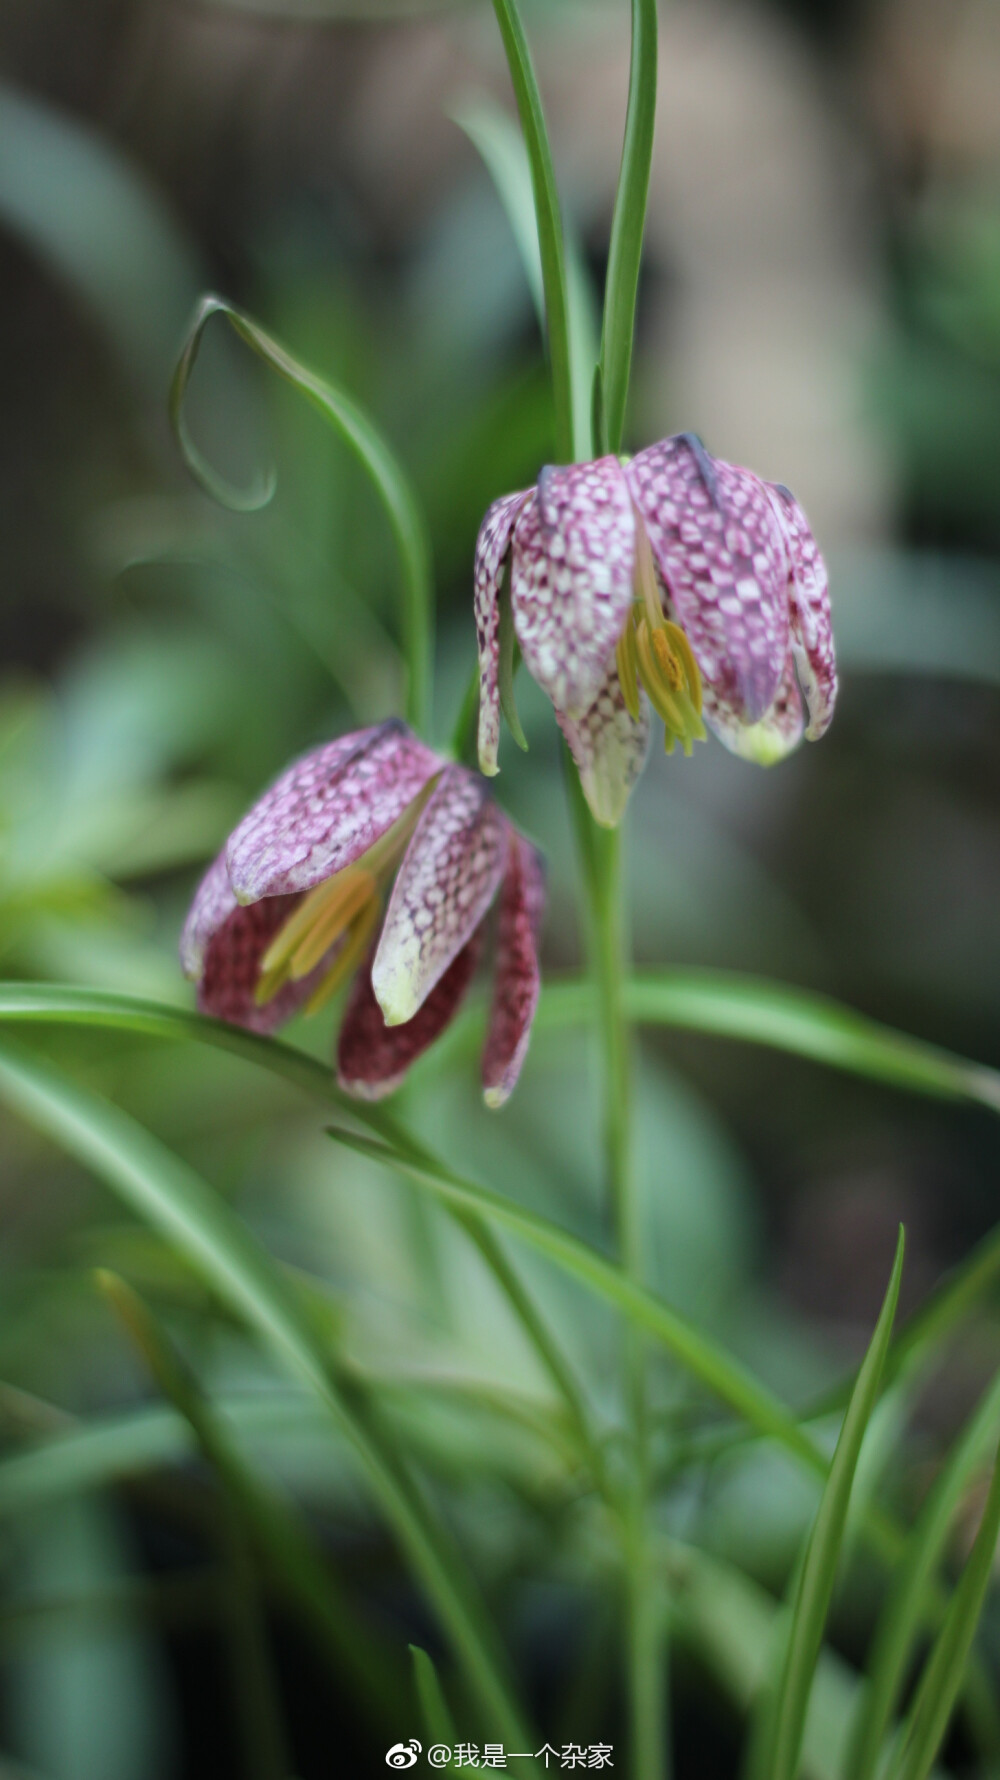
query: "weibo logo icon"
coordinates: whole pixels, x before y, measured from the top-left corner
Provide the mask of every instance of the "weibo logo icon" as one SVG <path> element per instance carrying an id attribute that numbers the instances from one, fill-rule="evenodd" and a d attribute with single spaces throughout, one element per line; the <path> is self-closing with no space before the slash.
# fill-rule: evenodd
<path id="1" fill-rule="evenodd" d="M 415 1739 L 411 1739 L 408 1744 L 398 1743 L 389 1748 L 385 1758 L 387 1765 L 395 1769 L 407 1769 L 415 1766 L 418 1756 L 422 1751 L 422 1744 Z"/>

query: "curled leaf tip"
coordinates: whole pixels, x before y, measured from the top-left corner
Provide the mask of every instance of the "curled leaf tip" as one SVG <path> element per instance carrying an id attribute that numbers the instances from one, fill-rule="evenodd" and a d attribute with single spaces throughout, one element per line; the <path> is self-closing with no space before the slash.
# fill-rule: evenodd
<path id="1" fill-rule="evenodd" d="M 242 489 L 231 483 L 214 469 L 191 437 L 184 411 L 184 400 L 207 323 L 216 314 L 224 315 L 236 332 L 246 339 L 244 319 L 236 308 L 215 293 L 206 293 L 198 300 L 171 381 L 168 406 L 170 419 L 181 453 L 190 472 L 201 488 L 220 505 L 234 512 L 249 513 L 262 509 L 273 497 L 278 481 L 273 467 L 257 478 L 250 488 Z"/>

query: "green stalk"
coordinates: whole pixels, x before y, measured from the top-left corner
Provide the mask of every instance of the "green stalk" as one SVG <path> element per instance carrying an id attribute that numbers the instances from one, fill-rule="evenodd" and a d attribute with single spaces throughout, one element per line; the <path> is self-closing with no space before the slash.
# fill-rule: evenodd
<path id="1" fill-rule="evenodd" d="M 603 1068 L 605 1173 L 619 1262 L 627 1278 L 642 1286 L 642 1227 L 634 1151 L 633 1044 L 625 1007 L 629 946 L 620 830 L 598 828 L 585 804 L 575 769 L 568 765 L 568 778 L 587 895 L 590 961 L 598 1006 Z M 622 1505 L 627 1625 L 629 1716 L 634 1780 L 661 1780 L 667 1768 L 661 1676 L 663 1670 L 662 1621 L 648 1548 L 649 1436 L 646 1394 L 646 1342 L 641 1332 L 631 1325 L 624 1332 L 624 1362 L 628 1411 L 634 1458 L 630 1488 Z"/>
<path id="2" fill-rule="evenodd" d="M 612 225 L 603 317 L 597 407 L 601 434 L 599 450 L 620 452 L 625 420 L 632 356 L 636 305 L 653 145 L 657 76 L 657 0 L 632 0 L 632 45 L 629 90 L 623 150 Z"/>

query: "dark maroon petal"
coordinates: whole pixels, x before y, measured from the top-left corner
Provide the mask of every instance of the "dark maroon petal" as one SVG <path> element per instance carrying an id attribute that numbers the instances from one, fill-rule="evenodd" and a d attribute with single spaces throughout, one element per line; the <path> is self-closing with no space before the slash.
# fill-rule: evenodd
<path id="1" fill-rule="evenodd" d="M 750 725 L 763 717 L 776 697 L 787 657 L 789 633 L 787 546 L 767 485 L 750 472 L 711 457 L 688 435 L 678 435 L 645 449 L 626 466 L 625 476 L 646 527 L 671 614 L 687 634 L 703 678 L 720 705 Z"/>
<path id="2" fill-rule="evenodd" d="M 198 1006 L 202 1012 L 261 1033 L 271 1032 L 290 1018 L 305 1001 L 329 962 L 329 956 L 306 979 L 285 985 L 264 1007 L 256 1006 L 253 995 L 259 978 L 261 959 L 276 934 L 302 899 L 299 895 L 270 897 L 245 908 L 234 903 L 232 911 L 213 934 L 205 949 L 198 991 Z"/>
<path id="3" fill-rule="evenodd" d="M 397 719 L 376 727 L 341 737 L 308 754 L 291 766 L 253 807 L 231 836 L 225 854 L 232 889 L 240 903 L 254 903 L 263 898 L 311 889 L 356 860 L 398 820 L 443 762 Z"/>
<path id="4" fill-rule="evenodd" d="M 499 593 L 504 561 L 508 552 L 511 533 L 518 510 L 526 498 L 525 491 L 500 498 L 490 506 L 482 523 L 476 545 L 474 576 L 474 606 L 479 655 L 480 695 L 478 733 L 478 754 L 481 771 L 491 776 L 497 773 L 500 726 L 499 666 Z"/>
<path id="5" fill-rule="evenodd" d="M 515 632 L 529 671 L 558 709 L 581 717 L 595 701 L 631 603 L 635 547 L 635 520 L 630 494 L 618 459 L 610 456 L 588 463 L 543 470 L 535 495 L 529 496 L 516 521 L 513 532 L 511 597 Z"/>
<path id="6" fill-rule="evenodd" d="M 515 1086 L 525 1057 L 540 989 L 538 946 L 545 901 L 545 866 L 541 855 L 523 838 L 512 832 L 507 869 L 500 897 L 494 994 L 482 1066 L 482 1076 L 487 1104 L 495 1109 L 504 1103 Z"/>
<path id="7" fill-rule="evenodd" d="M 494 899 L 506 865 L 509 824 L 492 799 L 485 779 L 464 767 L 452 764 L 443 771 L 414 831 L 393 888 L 372 968 L 374 991 L 388 1020 L 393 1024 L 408 1022 L 480 923 Z"/>
<path id="8" fill-rule="evenodd" d="M 837 677 L 826 565 L 802 508 L 785 487 L 772 486 L 777 512 L 785 533 L 790 563 L 789 599 L 792 640 L 799 675 L 808 708 L 807 738 L 814 741 L 823 735 L 831 723 L 837 692 Z"/>
<path id="9" fill-rule="evenodd" d="M 413 1017 L 405 1023 L 387 1026 L 372 987 L 370 965 L 366 965 L 356 976 L 340 1031 L 337 1054 L 338 1081 L 345 1091 L 363 1099 L 377 1099 L 394 1091 L 414 1061 L 434 1042 L 456 1013 L 471 983 L 481 946 L 481 934 L 478 930 L 458 953 Z"/>

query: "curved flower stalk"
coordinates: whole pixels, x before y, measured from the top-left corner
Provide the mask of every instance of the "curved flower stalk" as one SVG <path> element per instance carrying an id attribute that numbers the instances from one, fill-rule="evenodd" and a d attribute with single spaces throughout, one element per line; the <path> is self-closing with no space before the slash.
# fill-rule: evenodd
<path id="1" fill-rule="evenodd" d="M 294 763 L 244 817 L 197 890 L 180 942 L 183 969 L 197 984 L 201 1010 L 252 1030 L 270 1032 L 299 1010 L 316 1011 L 354 974 L 338 1041 L 337 1076 L 344 1090 L 369 1099 L 388 1094 L 455 1015 L 475 972 L 489 909 L 499 898 L 494 996 L 482 1064 L 486 1104 L 500 1106 L 514 1087 L 525 1055 L 539 991 L 538 936 L 545 902 L 542 858 L 499 809 L 478 773 L 441 759 L 397 719 L 334 740 Z"/>
<path id="2" fill-rule="evenodd" d="M 664 722 L 667 752 L 679 741 L 687 754 L 705 734 L 703 718 L 732 752 L 769 765 L 806 737 L 817 740 L 831 720 L 837 688 L 826 569 L 804 514 L 789 491 L 710 455 L 693 435 L 682 433 L 647 448 L 628 461 L 610 455 L 589 463 L 543 469 L 536 487 L 494 501 L 481 526 L 476 552 L 475 605 L 480 667 L 479 759 L 484 773 L 496 774 L 506 638 L 516 637 L 528 669 L 552 700 L 595 818 L 606 827 L 617 825 L 646 756 L 650 705 Z M 512 625 L 500 622 L 508 596 Z"/>

